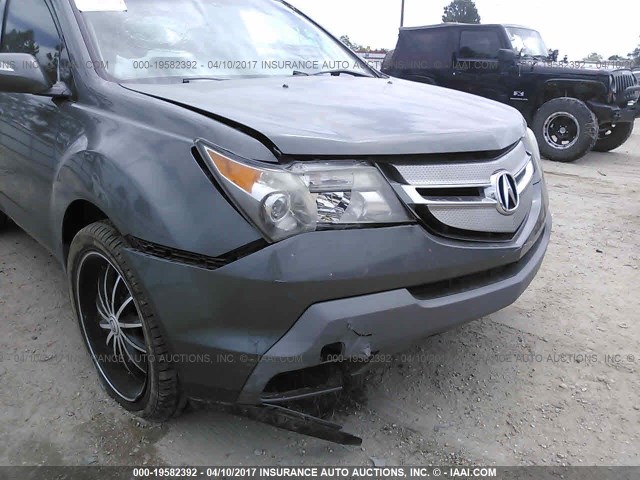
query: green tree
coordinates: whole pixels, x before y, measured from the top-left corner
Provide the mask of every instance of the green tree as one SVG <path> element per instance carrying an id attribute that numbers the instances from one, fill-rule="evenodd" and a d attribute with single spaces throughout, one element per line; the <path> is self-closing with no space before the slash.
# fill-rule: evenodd
<path id="1" fill-rule="evenodd" d="M 372 49 L 371 46 L 364 46 L 355 42 L 351 41 L 348 35 L 344 35 L 340 37 L 340 41 L 352 50 L 358 52 L 364 52 L 387 53 L 388 49 L 384 48 L 376 49 Z"/>
<path id="2" fill-rule="evenodd" d="M 583 61 L 592 62 L 602 62 L 604 57 L 596 52 L 591 52 L 587 57 L 583 58 Z"/>
<path id="3" fill-rule="evenodd" d="M 634 66 L 640 66 L 640 45 L 638 45 L 632 52 L 628 54 L 628 58 L 632 61 Z"/>
<path id="4" fill-rule="evenodd" d="M 481 19 L 476 6 L 473 0 L 453 0 L 450 4 L 444 7 L 444 14 L 442 17 L 442 22 L 453 22 L 473 24 L 480 24 Z"/>
<path id="5" fill-rule="evenodd" d="M 33 30 L 19 31 L 14 29 L 5 33 L 5 37 L 3 43 L 3 52 L 20 53 L 25 53 L 37 56 L 39 53 L 40 49 L 39 45 L 35 42 Z"/>
<path id="6" fill-rule="evenodd" d="M 348 47 L 353 50 L 356 50 L 358 46 L 351 41 L 348 35 L 344 35 L 340 37 L 340 41 Z"/>
<path id="7" fill-rule="evenodd" d="M 613 55 L 607 58 L 609 59 L 607 60 L 612 61 L 621 61 L 626 60 L 625 58 L 619 55 Z"/>

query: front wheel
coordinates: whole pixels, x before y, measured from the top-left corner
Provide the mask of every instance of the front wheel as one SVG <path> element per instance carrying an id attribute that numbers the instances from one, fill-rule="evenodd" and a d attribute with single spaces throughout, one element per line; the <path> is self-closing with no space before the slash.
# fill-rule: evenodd
<path id="1" fill-rule="evenodd" d="M 598 137 L 598 122 L 596 117 L 586 104 L 580 100 L 568 97 L 562 97 L 553 99 L 543 104 L 535 114 L 532 128 L 537 138 L 541 154 L 550 160 L 564 162 L 572 162 L 580 158 L 590 151 L 594 146 Z"/>
<path id="2" fill-rule="evenodd" d="M 634 123 L 632 122 L 625 123 L 613 124 L 600 130 L 599 137 L 593 149 L 594 151 L 603 152 L 607 152 L 615 149 L 621 146 L 628 140 L 632 133 L 634 128 Z"/>
<path id="3" fill-rule="evenodd" d="M 167 346 L 160 332 L 157 322 L 134 274 L 123 255 L 123 251 L 127 246 L 124 239 L 109 222 L 97 222 L 80 231 L 71 244 L 68 262 L 68 271 L 72 303 L 84 341 L 101 380 L 109 395 L 126 409 L 144 418 L 154 421 L 165 421 L 178 412 L 181 404 L 177 374 L 169 359 Z"/>

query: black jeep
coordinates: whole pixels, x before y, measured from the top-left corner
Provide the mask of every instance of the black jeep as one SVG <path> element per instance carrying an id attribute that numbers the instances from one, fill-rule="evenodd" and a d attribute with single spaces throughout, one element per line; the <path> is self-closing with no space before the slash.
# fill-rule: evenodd
<path id="1" fill-rule="evenodd" d="M 537 30 L 508 25 L 477 25 L 449 23 L 435 26 L 401 28 L 397 45 L 386 57 L 381 70 L 388 75 L 468 92 L 511 105 L 520 111 L 536 135 L 542 154 L 552 160 L 568 162 L 576 160 L 591 150 L 608 151 L 621 146 L 631 135 L 636 117 L 640 116 L 638 101 L 640 87 L 631 70 L 612 64 L 588 68 L 585 62 L 558 61 L 558 51 L 549 52 Z"/>

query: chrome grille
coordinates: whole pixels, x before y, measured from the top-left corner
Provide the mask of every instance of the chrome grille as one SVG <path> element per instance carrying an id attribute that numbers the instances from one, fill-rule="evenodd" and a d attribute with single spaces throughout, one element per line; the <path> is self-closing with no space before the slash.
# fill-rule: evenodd
<path id="1" fill-rule="evenodd" d="M 503 169 L 513 173 L 518 172 L 523 168 L 528 160 L 524 147 L 521 143 L 501 158 L 485 162 L 415 165 L 393 165 L 406 183 L 418 187 L 450 186 L 455 185 L 459 186 L 486 185 L 491 176 L 498 170 Z"/>
<path id="2" fill-rule="evenodd" d="M 634 75 L 631 71 L 621 70 L 613 73 L 613 77 L 616 90 L 616 96 L 619 101 L 626 101 L 631 99 L 625 98 L 625 90 L 630 87 L 636 85 L 636 79 Z"/>
<path id="3" fill-rule="evenodd" d="M 507 153 L 495 159 L 481 162 L 463 162 L 432 164 L 393 164 L 391 168 L 396 171 L 390 176 L 398 180 L 391 182 L 394 188 L 423 221 L 436 232 L 455 231 L 457 236 L 472 238 L 494 234 L 509 237 L 514 235 L 527 218 L 533 201 L 532 184 L 534 173 L 534 161 L 521 141 Z M 502 214 L 497 207 L 498 202 L 496 189 L 492 177 L 497 173 L 503 171 L 510 173 L 515 179 L 520 199 L 519 207 L 510 215 Z"/>
<path id="4" fill-rule="evenodd" d="M 480 232 L 499 233 L 515 233 L 527 217 L 529 211 L 531 206 L 531 189 L 527 188 L 523 193 L 521 197 L 521 207 L 512 215 L 507 216 L 499 214 L 493 204 L 484 206 L 483 208 L 464 208 L 453 206 L 430 206 L 429 209 L 431 214 L 441 223 L 455 229 Z"/>

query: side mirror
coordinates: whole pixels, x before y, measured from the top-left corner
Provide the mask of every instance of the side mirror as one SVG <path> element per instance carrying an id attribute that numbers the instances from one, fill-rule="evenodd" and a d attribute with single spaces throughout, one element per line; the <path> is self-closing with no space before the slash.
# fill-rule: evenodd
<path id="1" fill-rule="evenodd" d="M 501 64 L 511 64 L 515 63 L 516 59 L 516 54 L 514 50 L 510 49 L 499 49 L 498 52 L 497 58 Z"/>
<path id="2" fill-rule="evenodd" d="M 549 57 L 553 62 L 557 62 L 559 55 L 559 50 L 557 49 L 553 50 L 550 50 Z"/>
<path id="3" fill-rule="evenodd" d="M 0 92 L 7 93 L 16 93 L 41 94 L 50 90 L 52 86 L 46 75 L 35 56 L 29 54 L 17 53 L 0 53 Z"/>

